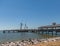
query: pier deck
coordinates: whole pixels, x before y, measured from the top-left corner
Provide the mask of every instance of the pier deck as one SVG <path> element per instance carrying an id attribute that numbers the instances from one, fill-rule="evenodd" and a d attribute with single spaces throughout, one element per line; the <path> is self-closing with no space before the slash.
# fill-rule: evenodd
<path id="1" fill-rule="evenodd" d="M 57 25 L 50 25 L 38 27 L 38 29 L 27 29 L 15 30 L 3 30 L 4 34 L 6 32 L 33 32 L 37 33 L 38 31 L 38 33 L 42 32 L 42 35 L 45 31 L 48 35 L 50 31 L 51 33 L 52 31 L 52 36 L 54 31 L 55 33 L 56 31 L 56 35 L 59 31 L 60 33 L 60 24 L 55 24 Z"/>

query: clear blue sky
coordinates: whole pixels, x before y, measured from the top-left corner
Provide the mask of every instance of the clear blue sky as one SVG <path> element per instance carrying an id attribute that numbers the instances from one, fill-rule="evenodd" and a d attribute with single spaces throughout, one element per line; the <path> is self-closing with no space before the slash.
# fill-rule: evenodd
<path id="1" fill-rule="evenodd" d="M 29 28 L 35 28 L 43 25 L 47 25 L 52 23 L 53 22 L 60 23 L 60 0 L 0 0 L 0 30 L 7 29 L 19 29 L 19 28 L 21 21 L 24 25 L 26 23 Z"/>

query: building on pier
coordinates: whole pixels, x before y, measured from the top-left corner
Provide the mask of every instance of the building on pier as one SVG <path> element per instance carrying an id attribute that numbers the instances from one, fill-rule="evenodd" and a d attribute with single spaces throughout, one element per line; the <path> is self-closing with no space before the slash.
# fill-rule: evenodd
<path id="1" fill-rule="evenodd" d="M 48 32 L 49 35 L 49 32 L 52 32 L 52 36 L 54 31 L 57 36 L 57 32 L 60 32 L 60 24 L 52 23 L 53 24 L 49 25 L 38 27 L 39 30 L 43 32 L 42 33 L 44 32 Z"/>
<path id="2" fill-rule="evenodd" d="M 60 24 L 52 23 L 52 25 L 49 25 L 38 27 L 38 29 L 60 29 Z"/>

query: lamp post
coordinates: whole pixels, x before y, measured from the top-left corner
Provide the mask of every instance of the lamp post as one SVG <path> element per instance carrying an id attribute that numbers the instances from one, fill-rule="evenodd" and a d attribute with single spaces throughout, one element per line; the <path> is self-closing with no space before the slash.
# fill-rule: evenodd
<path id="1" fill-rule="evenodd" d="M 21 22 L 20 24 L 20 30 L 22 30 L 22 28 L 23 24 Z"/>

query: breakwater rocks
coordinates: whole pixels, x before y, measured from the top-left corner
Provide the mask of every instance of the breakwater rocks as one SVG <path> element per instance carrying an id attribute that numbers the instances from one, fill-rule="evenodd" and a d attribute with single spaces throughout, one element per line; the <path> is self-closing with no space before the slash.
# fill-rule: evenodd
<path id="1" fill-rule="evenodd" d="M 31 39 L 18 41 L 11 42 L 1 43 L 0 46 L 31 46 L 37 44 L 41 42 L 46 42 L 55 41 L 59 41 L 60 39 L 60 37 L 54 37 L 56 38 L 51 38 L 47 39 L 49 38 L 43 39 Z"/>

